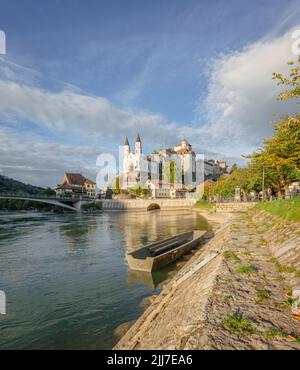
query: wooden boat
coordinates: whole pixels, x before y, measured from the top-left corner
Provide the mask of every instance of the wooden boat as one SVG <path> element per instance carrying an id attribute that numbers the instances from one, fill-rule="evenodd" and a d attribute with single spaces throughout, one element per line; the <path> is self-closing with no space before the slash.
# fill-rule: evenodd
<path id="1" fill-rule="evenodd" d="M 148 245 L 130 253 L 126 256 L 130 269 L 151 272 L 159 269 L 171 263 L 179 258 L 198 245 L 201 239 L 206 233 L 206 231 L 194 230 L 194 231 L 182 233 L 166 239 Z"/>

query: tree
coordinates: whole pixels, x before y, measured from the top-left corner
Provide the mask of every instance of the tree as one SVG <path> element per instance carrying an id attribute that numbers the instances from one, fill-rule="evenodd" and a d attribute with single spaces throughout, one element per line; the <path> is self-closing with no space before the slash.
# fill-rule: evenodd
<path id="1" fill-rule="evenodd" d="M 242 191 L 246 194 L 253 190 L 259 193 L 262 189 L 264 177 L 264 189 L 270 188 L 282 195 L 282 189 L 285 188 L 286 192 L 289 184 L 294 181 L 300 181 L 300 115 L 299 113 L 294 116 L 289 116 L 281 117 L 279 122 L 274 127 L 275 131 L 272 137 L 264 141 L 262 148 L 247 157 L 252 160 L 246 168 L 238 168 L 234 164 L 231 169 L 230 175 L 223 175 L 210 190 L 211 190 L 213 195 L 230 196 L 234 195 L 235 187 L 240 187 Z M 277 80 L 278 84 L 287 87 L 287 90 L 279 94 L 279 99 L 283 100 L 296 98 L 300 98 L 300 56 L 297 62 L 289 62 L 288 64 L 292 66 L 289 76 L 285 76 L 279 73 L 273 73 L 273 79 Z"/>
<path id="2" fill-rule="evenodd" d="M 49 187 L 45 189 L 41 191 L 40 191 L 39 195 L 44 196 L 55 196 L 56 194 L 56 192 L 52 189 Z"/>
<path id="3" fill-rule="evenodd" d="M 279 94 L 279 99 L 283 100 L 292 99 L 300 97 L 300 55 L 296 63 L 292 61 L 288 62 L 287 64 L 292 66 L 289 76 L 284 76 L 283 74 L 279 73 L 273 73 L 273 79 L 276 80 L 278 85 L 282 85 L 287 87 L 289 88 L 285 91 Z"/>
<path id="4" fill-rule="evenodd" d="M 275 125 L 275 134 L 269 139 L 265 140 L 263 148 L 252 155 L 252 163 L 254 167 L 267 170 L 268 178 L 281 196 L 281 190 L 283 187 L 287 190 L 288 185 L 292 182 L 300 180 L 300 115 L 296 115 L 295 117 L 283 117 L 279 123 Z"/>
<path id="5" fill-rule="evenodd" d="M 133 195 L 138 197 L 142 196 L 146 196 L 150 195 L 150 191 L 151 192 L 145 184 L 141 182 L 138 182 L 135 186 L 129 189 L 129 192 Z"/>
<path id="6" fill-rule="evenodd" d="M 234 172 L 234 171 L 238 169 L 238 167 L 236 163 L 234 163 L 231 168 L 229 172 L 230 174 Z"/>
<path id="7" fill-rule="evenodd" d="M 177 165 L 175 161 L 171 160 L 169 161 L 164 161 L 163 166 L 163 171 L 162 175 L 164 183 L 173 185 L 177 183 L 181 180 L 181 175 Z"/>

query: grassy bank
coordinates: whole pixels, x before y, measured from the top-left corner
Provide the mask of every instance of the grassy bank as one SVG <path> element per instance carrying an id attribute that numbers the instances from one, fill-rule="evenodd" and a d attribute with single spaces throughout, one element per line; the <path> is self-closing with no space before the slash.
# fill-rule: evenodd
<path id="1" fill-rule="evenodd" d="M 201 200 L 197 201 L 197 202 L 195 206 L 199 208 L 201 208 L 207 210 L 211 210 L 215 208 L 215 203 L 206 201 L 207 200 Z"/>
<path id="2" fill-rule="evenodd" d="M 269 202 L 262 202 L 257 204 L 256 207 L 258 209 L 263 210 L 287 220 L 294 221 L 300 221 L 300 198 L 294 198 L 296 199 L 286 200 L 277 200 Z"/>

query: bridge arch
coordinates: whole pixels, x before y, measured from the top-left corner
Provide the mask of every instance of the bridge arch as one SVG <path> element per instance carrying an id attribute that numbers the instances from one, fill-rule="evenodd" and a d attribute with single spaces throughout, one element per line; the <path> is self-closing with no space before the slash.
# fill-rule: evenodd
<path id="1" fill-rule="evenodd" d="M 151 203 L 147 208 L 147 211 L 158 210 L 162 209 L 161 208 L 159 204 L 155 203 Z"/>
<path id="2" fill-rule="evenodd" d="M 37 202 L 47 204 L 74 211 L 78 211 L 78 209 L 73 206 L 66 204 L 54 198 L 52 199 L 48 198 L 42 198 L 31 196 L 16 196 L 4 195 L 0 195 L 0 199 L 7 199 L 22 200 L 26 201 Z"/>

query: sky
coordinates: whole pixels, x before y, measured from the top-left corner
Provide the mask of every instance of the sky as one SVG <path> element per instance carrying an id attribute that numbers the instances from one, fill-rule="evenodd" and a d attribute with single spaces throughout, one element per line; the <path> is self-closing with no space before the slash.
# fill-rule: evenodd
<path id="1" fill-rule="evenodd" d="M 298 111 L 296 102 L 280 102 L 276 97 L 280 89 L 272 79 L 272 72 L 288 72 L 287 61 L 297 59 L 292 53 L 292 31 L 300 28 L 300 2 L 293 0 L 184 0 L 155 0 L 151 1 L 123 0 L 0 0 L 0 29 L 6 34 L 6 55 L 0 55 L 0 174 L 36 185 L 53 187 L 61 180 L 64 172 L 80 172 L 94 180 L 97 172 L 96 157 L 105 152 L 116 154 L 126 135 L 133 147 L 136 135 L 140 132 L 144 154 L 163 147 L 175 146 L 182 138 L 188 139 L 197 153 L 204 153 L 207 158 L 225 159 L 231 164 L 235 162 L 243 164 L 242 154 L 248 154 L 262 145 L 263 139 L 271 135 L 274 121 L 278 120 L 278 115 Z"/>

